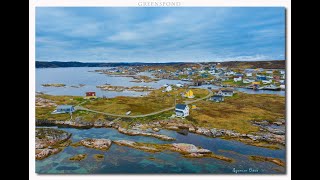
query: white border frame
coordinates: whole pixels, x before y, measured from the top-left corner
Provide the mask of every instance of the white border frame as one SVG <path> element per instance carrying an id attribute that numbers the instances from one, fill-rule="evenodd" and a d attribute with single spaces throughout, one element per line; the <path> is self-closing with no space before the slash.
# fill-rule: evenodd
<path id="1" fill-rule="evenodd" d="M 193 179 L 197 176 L 203 180 L 210 179 L 219 179 L 228 180 L 232 179 L 243 180 L 255 180 L 259 179 L 264 180 L 268 180 L 271 178 L 274 180 L 278 180 L 291 179 L 291 1 L 289 0 L 29 0 L 29 113 L 29 179 L 33 179 L 38 180 L 42 179 L 51 180 L 74 180 L 72 179 L 83 180 L 89 178 L 93 180 L 104 180 L 107 178 L 112 178 L 119 179 L 130 178 L 142 180 L 150 180 L 150 176 L 155 180 L 166 178 L 171 179 L 177 178 L 176 175 L 159 174 L 159 175 L 90 175 L 39 175 L 35 173 L 35 123 L 35 7 L 41 7 L 78 6 L 76 7 L 85 6 L 91 6 L 99 7 L 97 6 L 122 7 L 139 7 L 137 2 L 180 2 L 182 7 L 203 7 L 207 6 L 216 7 L 262 7 L 266 6 L 271 7 L 285 7 L 287 11 L 286 28 L 287 32 L 286 37 L 286 59 L 287 63 L 286 78 L 286 98 L 287 114 L 286 118 L 287 128 L 286 144 L 287 152 L 286 156 L 287 160 L 286 175 L 241 175 L 237 174 L 231 175 L 204 175 L 200 174 L 186 175 L 178 175 L 187 180 Z"/>

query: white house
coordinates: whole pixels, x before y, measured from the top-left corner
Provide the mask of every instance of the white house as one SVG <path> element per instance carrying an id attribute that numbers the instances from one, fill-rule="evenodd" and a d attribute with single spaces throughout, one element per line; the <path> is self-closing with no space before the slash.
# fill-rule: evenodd
<path id="1" fill-rule="evenodd" d="M 279 80 L 280 83 L 283 84 L 285 83 L 285 80 Z"/>
<path id="2" fill-rule="evenodd" d="M 270 80 L 262 80 L 263 85 L 264 84 L 268 84 L 272 83 L 272 82 L 271 78 Z"/>
<path id="3" fill-rule="evenodd" d="M 231 90 L 219 90 L 219 93 L 218 91 L 217 95 L 228 96 L 233 96 L 233 91 Z"/>
<path id="4" fill-rule="evenodd" d="M 248 79 L 244 79 L 243 82 L 244 83 L 246 84 L 254 82 L 256 80 Z"/>
<path id="5" fill-rule="evenodd" d="M 262 68 L 258 68 L 254 70 L 257 72 L 263 72 L 265 70 Z"/>
<path id="6" fill-rule="evenodd" d="M 267 70 L 266 73 L 269 74 L 273 74 L 273 71 L 271 70 Z"/>
<path id="7" fill-rule="evenodd" d="M 227 72 L 224 74 L 229 75 L 234 75 L 236 73 L 232 71 L 228 71 L 230 72 Z"/>
<path id="8" fill-rule="evenodd" d="M 281 75 L 285 75 L 285 70 L 281 70 L 280 73 Z"/>
<path id="9" fill-rule="evenodd" d="M 246 73 L 247 78 L 248 77 L 252 77 L 252 73 Z"/>
<path id="10" fill-rule="evenodd" d="M 168 92 L 172 91 L 172 87 L 171 86 L 167 86 L 165 90 L 167 92 Z"/>
<path id="11" fill-rule="evenodd" d="M 185 117 L 189 115 L 189 107 L 187 105 L 183 104 L 177 104 L 175 107 L 175 112 L 177 117 Z"/>
<path id="12" fill-rule="evenodd" d="M 212 70 L 208 71 L 209 74 L 214 75 L 215 74 L 215 70 Z"/>
<path id="13" fill-rule="evenodd" d="M 242 77 L 240 76 L 235 78 L 234 77 L 234 82 L 242 81 Z"/>

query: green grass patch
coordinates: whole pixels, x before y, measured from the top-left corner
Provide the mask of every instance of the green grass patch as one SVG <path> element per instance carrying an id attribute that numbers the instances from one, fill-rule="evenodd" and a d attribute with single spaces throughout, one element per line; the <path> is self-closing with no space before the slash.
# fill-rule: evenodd
<path id="1" fill-rule="evenodd" d="M 276 95 L 256 94 L 252 94 L 238 93 L 236 97 L 225 98 L 225 101 L 220 103 L 213 103 L 210 101 L 200 101 L 194 104 L 200 109 L 194 110 L 190 110 L 190 116 L 186 119 L 193 119 L 192 121 L 198 122 L 198 126 L 201 126 L 211 128 L 218 128 L 225 129 L 234 130 L 241 133 L 247 133 L 256 132 L 260 129 L 257 127 L 252 125 L 250 121 L 254 120 L 258 121 L 261 120 L 265 120 L 274 121 L 281 118 L 285 118 L 285 97 L 280 96 Z"/>

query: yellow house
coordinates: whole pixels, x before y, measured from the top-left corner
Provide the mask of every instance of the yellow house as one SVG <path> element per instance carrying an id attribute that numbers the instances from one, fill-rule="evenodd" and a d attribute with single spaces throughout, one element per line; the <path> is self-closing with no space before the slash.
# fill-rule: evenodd
<path id="1" fill-rule="evenodd" d="M 194 95 L 192 90 L 190 90 L 185 93 L 185 97 L 190 98 L 194 98 Z"/>
<path id="2" fill-rule="evenodd" d="M 252 85 L 260 85 L 260 82 L 252 82 Z"/>
<path id="3" fill-rule="evenodd" d="M 196 109 L 197 108 L 196 105 L 192 105 L 192 109 Z"/>

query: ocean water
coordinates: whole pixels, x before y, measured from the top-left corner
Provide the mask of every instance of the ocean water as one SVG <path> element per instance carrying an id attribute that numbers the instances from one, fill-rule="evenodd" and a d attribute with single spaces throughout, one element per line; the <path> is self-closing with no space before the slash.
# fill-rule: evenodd
<path id="1" fill-rule="evenodd" d="M 125 139 L 139 142 L 160 143 L 189 143 L 206 148 L 212 151 L 216 154 L 228 157 L 236 160 L 232 163 L 210 158 L 185 158 L 179 153 L 168 151 L 157 153 L 150 153 L 123 146 L 113 144 L 108 151 L 103 151 L 82 147 L 73 147 L 69 146 L 59 153 L 51 156 L 45 159 L 36 161 L 36 173 L 43 174 L 128 174 L 146 174 L 162 173 L 181 174 L 195 173 L 208 174 L 234 174 L 233 169 L 253 169 L 258 171 L 257 174 L 281 174 L 285 173 L 285 168 L 281 167 L 269 162 L 261 162 L 253 161 L 248 158 L 249 155 L 258 155 L 279 158 L 285 161 L 285 149 L 278 150 L 274 150 L 247 145 L 236 141 L 225 140 L 218 138 L 212 138 L 190 133 L 187 136 L 179 134 L 174 131 L 162 130 L 158 133 L 168 135 L 177 139 L 174 141 L 163 141 L 152 137 L 136 136 L 129 136 L 119 133 L 116 129 L 105 128 L 77 129 L 73 128 L 59 128 L 73 134 L 71 138 L 74 143 L 86 138 L 107 138 L 113 140 Z M 68 159 L 79 153 L 87 153 L 88 157 L 84 160 L 75 162 Z M 104 160 L 98 161 L 93 158 L 93 154 L 104 154 Z"/>

